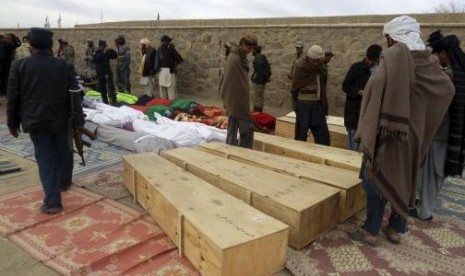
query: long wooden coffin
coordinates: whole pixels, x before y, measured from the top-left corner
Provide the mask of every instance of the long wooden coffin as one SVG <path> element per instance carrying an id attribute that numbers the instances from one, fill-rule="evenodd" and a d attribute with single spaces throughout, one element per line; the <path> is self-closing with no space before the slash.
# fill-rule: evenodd
<path id="1" fill-rule="evenodd" d="M 353 151 L 327 146 L 304 142 L 272 135 L 265 134 L 256 132 L 254 135 L 254 149 L 270 153 L 315 163 L 323 164 L 353 171 L 359 172 L 361 167 L 362 157 L 361 153 Z"/>
<path id="2" fill-rule="evenodd" d="M 197 149 L 232 160 L 267 169 L 284 174 L 288 174 L 300 178 L 313 180 L 341 189 L 340 194 L 340 214 L 339 221 L 344 221 L 365 207 L 366 203 L 366 197 L 358 173 L 351 171 L 319 164 L 304 161 L 243 148 L 219 143 L 200 144 Z"/>
<path id="3" fill-rule="evenodd" d="M 285 255 L 289 231 L 288 226 L 259 211 L 158 156 L 151 153 L 146 154 L 128 155 L 123 156 L 125 184 L 138 202 L 145 208 L 170 238 L 179 248 L 181 254 L 187 257 L 192 264 L 199 270 L 202 275 L 270 275 L 283 269 L 285 264 Z"/>
<path id="4" fill-rule="evenodd" d="M 172 150 L 165 151 L 162 156 L 221 189 L 242 200 L 259 210 L 289 225 L 290 227 L 289 244 L 296 249 L 300 249 L 336 225 L 339 217 L 339 194 L 340 190 L 311 180 L 304 180 L 226 159 L 204 152 L 189 148 L 180 148 Z"/>
<path id="5" fill-rule="evenodd" d="M 328 116 L 327 122 L 330 135 L 331 146 L 340 148 L 347 149 L 348 145 L 348 136 L 346 128 L 344 127 L 344 123 L 343 118 L 339 117 L 332 116 Z M 289 114 L 277 118 L 276 121 L 275 131 L 275 135 L 287 138 L 294 139 L 296 116 L 295 112 L 290 112 Z M 309 131 L 307 138 L 307 142 L 314 143 L 313 135 Z"/>

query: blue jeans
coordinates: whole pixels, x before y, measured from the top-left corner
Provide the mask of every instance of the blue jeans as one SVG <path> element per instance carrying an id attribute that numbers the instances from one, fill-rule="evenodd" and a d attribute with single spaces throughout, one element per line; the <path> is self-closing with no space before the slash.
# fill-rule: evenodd
<path id="1" fill-rule="evenodd" d="M 364 179 L 362 182 L 363 187 L 367 195 L 367 203 L 366 212 L 367 217 L 363 227 L 366 231 L 373 235 L 378 235 L 380 231 L 382 225 L 385 208 L 387 201 L 378 191 L 373 183 L 369 181 Z M 391 213 L 389 219 L 389 226 L 397 232 L 400 233 L 405 233 L 406 231 L 407 223 L 406 219 L 400 216 L 395 210 L 391 208 Z"/>
<path id="2" fill-rule="evenodd" d="M 61 188 L 70 184 L 71 183 L 73 164 L 73 151 L 68 147 L 67 131 L 52 133 L 29 133 L 34 146 L 35 156 L 39 169 L 39 173 L 45 196 L 43 202 L 48 207 L 57 207 L 62 206 L 61 199 Z"/>
<path id="3" fill-rule="evenodd" d="M 354 141 L 356 130 L 357 129 L 353 129 L 347 128 L 348 136 L 348 148 L 353 151 L 358 151 L 359 149 L 360 144 Z"/>

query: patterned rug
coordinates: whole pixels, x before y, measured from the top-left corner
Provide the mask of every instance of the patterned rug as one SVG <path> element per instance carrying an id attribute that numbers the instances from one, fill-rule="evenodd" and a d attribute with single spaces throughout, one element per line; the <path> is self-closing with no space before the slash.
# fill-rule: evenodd
<path id="1" fill-rule="evenodd" d="M 77 154 L 74 154 L 74 168 L 73 175 L 76 176 L 82 175 L 99 170 L 100 169 L 108 167 L 118 163 L 121 161 L 121 155 L 127 154 L 132 152 L 97 140 L 91 142 L 91 148 L 84 147 L 84 157 L 86 161 L 86 166 L 80 165 L 81 159 Z M 33 144 L 28 134 L 20 133 L 19 137 L 15 138 L 10 135 L 7 126 L 4 124 L 0 124 L 0 149 L 26 158 L 30 160 L 35 161 Z M 97 125 L 89 123 L 85 125 L 91 130 L 94 130 Z"/>
<path id="2" fill-rule="evenodd" d="M 41 214 L 39 210 L 42 198 L 42 192 L 39 186 L 0 198 L 0 231 L 8 237 L 27 252 L 46 265 L 65 275 L 199 275 L 186 259 L 179 256 L 174 245 L 161 230 L 158 226 L 151 222 L 146 213 L 139 212 L 105 197 L 75 187 L 63 194 L 65 208 L 64 213 L 52 216 Z"/>
<path id="3" fill-rule="evenodd" d="M 465 196 L 465 179 L 463 178 L 456 177 L 454 178 L 450 177 L 449 179 L 448 177 L 444 183 L 442 190 L 445 191 L 453 193 L 458 193 Z"/>
<path id="4" fill-rule="evenodd" d="M 73 181 L 74 185 L 81 187 L 106 196 L 112 199 L 116 200 L 124 198 L 129 196 L 133 197 L 132 196 L 124 185 L 124 179 L 121 162 L 113 166 L 90 173 L 80 177 L 75 177 Z"/>
<path id="5" fill-rule="evenodd" d="M 355 229 L 361 225 L 365 214 L 360 212 L 358 215 L 347 222 L 339 225 L 303 250 L 299 251 L 289 249 L 287 259 L 287 267 L 295 276 L 314 275 L 465 275 L 464 265 L 465 261 L 465 222 L 448 218 L 436 217 L 430 222 L 415 220 L 409 221 L 409 232 L 404 236 L 401 245 L 392 245 L 383 236 L 381 244 L 377 248 L 373 248 L 351 240 L 347 235 L 348 231 Z"/>
<path id="6" fill-rule="evenodd" d="M 436 204 L 439 207 L 434 210 L 435 215 L 451 217 L 465 221 L 465 179 L 458 177 L 451 177 L 446 179 L 443 186 Z"/>

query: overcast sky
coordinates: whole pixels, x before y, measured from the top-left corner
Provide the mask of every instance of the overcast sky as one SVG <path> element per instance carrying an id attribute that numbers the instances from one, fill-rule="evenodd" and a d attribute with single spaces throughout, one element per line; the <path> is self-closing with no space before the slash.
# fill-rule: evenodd
<path id="1" fill-rule="evenodd" d="M 442 4 L 446 4 L 452 1 L 457 1 L 460 5 L 465 5 L 465 0 L 293 0 L 289 1 L 281 0 L 228 0 L 224 1 L 216 0 L 97 0 L 90 1 L 85 0 L 2 0 L 2 7 L 0 11 L 0 27 L 20 27 L 43 26 L 47 15 L 52 28 L 57 26 L 59 15 L 61 15 L 63 27 L 72 27 L 76 24 L 97 23 L 104 21 L 155 20 L 158 12 L 161 19 L 193 19 L 226 18 L 282 17 L 321 16 L 372 14 L 388 14 L 425 13 L 434 12 L 434 8 Z"/>

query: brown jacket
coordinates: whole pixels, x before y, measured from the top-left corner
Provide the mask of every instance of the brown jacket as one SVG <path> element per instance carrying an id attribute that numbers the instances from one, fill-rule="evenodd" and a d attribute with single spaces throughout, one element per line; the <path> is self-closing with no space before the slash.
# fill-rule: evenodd
<path id="1" fill-rule="evenodd" d="M 448 76 L 441 69 L 436 59 L 432 57 L 430 51 L 410 51 L 403 43 L 398 43 L 383 52 L 378 70 L 372 75 L 365 88 L 358 127 L 357 136 L 361 143 L 360 149 L 367 158 L 367 167 L 365 172 L 368 179 L 372 180 L 379 191 L 391 204 L 394 209 L 402 216 L 407 217 L 408 209 L 414 206 L 417 179 L 421 165 L 425 158 L 429 147 L 447 111 L 454 94 L 454 87 Z"/>
<path id="2" fill-rule="evenodd" d="M 249 68 L 249 62 L 245 53 L 242 52 L 236 44 L 231 49 L 231 51 L 226 61 L 223 81 L 221 87 L 221 95 L 224 105 L 227 110 L 228 115 L 234 117 L 245 120 L 252 120 L 250 114 L 250 103 L 249 80 L 248 76 Z"/>
<path id="3" fill-rule="evenodd" d="M 297 61 L 294 68 L 294 72 L 291 92 L 294 91 L 294 92 L 299 91 L 306 86 L 311 85 L 316 85 L 319 78 L 320 86 L 320 101 L 324 110 L 326 115 L 328 114 L 328 109 L 326 89 L 326 81 L 322 79 L 323 73 L 323 63 L 316 66 L 309 62 L 307 58 L 304 56 Z"/>

